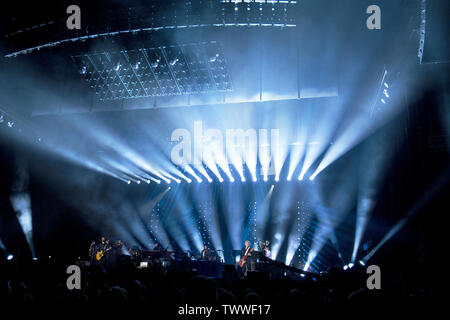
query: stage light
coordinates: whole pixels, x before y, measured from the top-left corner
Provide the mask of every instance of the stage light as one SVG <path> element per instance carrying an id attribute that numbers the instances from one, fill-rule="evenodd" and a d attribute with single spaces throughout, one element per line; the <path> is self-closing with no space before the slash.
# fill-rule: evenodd
<path id="1" fill-rule="evenodd" d="M 257 182 L 257 177 L 255 175 L 253 178 L 253 182 Z"/>
<path id="2" fill-rule="evenodd" d="M 381 97 L 381 102 L 384 104 L 386 104 L 385 100 L 382 98 Z"/>
<path id="3" fill-rule="evenodd" d="M 359 263 L 360 265 L 365 266 L 365 262 L 362 260 L 360 260 Z"/>
<path id="4" fill-rule="evenodd" d="M 275 178 L 275 181 L 279 182 L 277 181 L 279 181 L 279 177 L 277 175 Z"/>
<path id="5" fill-rule="evenodd" d="M 170 182 L 172 181 L 167 179 L 166 181 L 168 184 L 172 183 Z"/>
<path id="6" fill-rule="evenodd" d="M 315 175 L 311 175 L 313 176 L 310 176 L 309 180 L 312 181 L 314 181 L 315 177 Z"/>
<path id="7" fill-rule="evenodd" d="M 168 190 L 171 190 L 171 187 L 169 185 Z"/>
<path id="8" fill-rule="evenodd" d="M 139 181 L 138 179 L 137 184 L 140 184 L 140 180 Z"/>
<path id="9" fill-rule="evenodd" d="M 384 94 L 386 98 L 389 98 L 389 95 L 386 89 L 384 89 L 383 91 L 383 95 Z"/>
<path id="10" fill-rule="evenodd" d="M 193 181 L 190 179 L 188 179 L 187 182 L 190 183 Z"/>
<path id="11" fill-rule="evenodd" d="M 149 179 L 146 181 L 148 185 L 149 184 L 150 184 L 151 181 Z"/>
<path id="12" fill-rule="evenodd" d="M 265 175 L 263 179 L 266 183 L 268 181 L 268 177 L 266 176 Z"/>
<path id="13" fill-rule="evenodd" d="M 223 178 L 219 178 L 219 180 L 222 184 L 224 180 L 223 179 Z"/>
<path id="14" fill-rule="evenodd" d="M 188 172 L 193 178 L 197 180 L 198 183 L 202 182 L 202 180 L 191 167 L 192 166 L 186 165 L 184 168 L 186 172 Z"/>
<path id="15" fill-rule="evenodd" d="M 118 63 L 115 68 L 116 72 L 117 70 L 118 72 L 121 67 L 121 65 L 122 64 Z"/>
<path id="16" fill-rule="evenodd" d="M 208 180 L 209 183 L 212 183 L 213 180 L 210 178 Z"/>
<path id="17" fill-rule="evenodd" d="M 33 257 L 32 260 L 37 261 L 39 259 L 37 257 Z"/>
<path id="18" fill-rule="evenodd" d="M 7 257 L 7 259 L 8 261 L 13 259 L 15 257 L 11 254 L 10 253 Z"/>
<path id="19" fill-rule="evenodd" d="M 161 180 L 156 180 L 157 184 L 160 184 L 161 182 Z"/>
<path id="20" fill-rule="evenodd" d="M 348 266 L 348 268 L 351 268 L 355 265 L 353 263 L 349 263 Z"/>
<path id="21" fill-rule="evenodd" d="M 232 178 L 231 177 L 230 182 L 234 183 L 232 182 L 235 182 L 235 180 L 236 179 Z"/>
<path id="22" fill-rule="evenodd" d="M 197 181 L 198 183 L 202 183 L 203 180 L 200 178 L 198 178 Z"/>
<path id="23" fill-rule="evenodd" d="M 244 182 L 246 181 L 245 177 L 241 177 L 241 181 Z"/>
<path id="24" fill-rule="evenodd" d="M 8 127 L 12 128 L 14 125 L 14 121 L 8 121 L 7 123 Z"/>
<path id="25" fill-rule="evenodd" d="M 384 86 L 387 88 L 389 88 L 388 84 L 385 82 L 384 81 Z"/>
<path id="26" fill-rule="evenodd" d="M 181 180 L 177 179 L 179 180 L 175 180 L 179 185 L 181 182 Z"/>
<path id="27" fill-rule="evenodd" d="M 129 180 L 128 179 L 127 184 L 131 184 L 131 181 Z"/>
<path id="28" fill-rule="evenodd" d="M 348 265 L 344 265 L 343 268 L 343 270 L 347 270 L 348 269 Z"/>
<path id="29" fill-rule="evenodd" d="M 287 181 L 291 181 L 291 177 L 289 177 L 291 176 L 287 177 Z"/>

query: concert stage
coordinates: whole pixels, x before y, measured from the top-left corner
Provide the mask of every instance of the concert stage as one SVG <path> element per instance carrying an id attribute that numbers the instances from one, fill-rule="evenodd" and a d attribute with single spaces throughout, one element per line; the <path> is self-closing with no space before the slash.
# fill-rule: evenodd
<path id="1" fill-rule="evenodd" d="M 361 301 L 375 304 L 397 299 L 426 301 L 435 297 L 437 280 L 433 277 L 440 264 L 443 229 L 442 216 L 449 212 L 450 162 L 449 62 L 447 2 L 432 0 L 391 1 L 261 0 L 126 0 L 67 1 L 10 4 L 0 25 L 0 301 L 17 302 L 131 303 L 159 305 L 163 300 L 172 302 L 166 315 L 180 318 L 194 316 L 232 319 L 230 311 L 253 313 L 256 318 L 277 318 L 275 309 L 264 310 L 264 305 L 288 304 L 294 307 L 315 302 L 329 305 Z M 208 304 L 256 305 L 247 310 L 207 309 Z"/>

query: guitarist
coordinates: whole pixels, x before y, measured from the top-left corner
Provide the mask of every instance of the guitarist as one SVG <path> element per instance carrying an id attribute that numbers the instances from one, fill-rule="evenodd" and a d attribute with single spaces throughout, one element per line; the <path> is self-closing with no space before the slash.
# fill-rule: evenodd
<path id="1" fill-rule="evenodd" d="M 110 248 L 109 241 L 104 238 L 106 237 L 102 237 L 101 240 L 101 241 L 97 246 L 96 252 L 97 250 L 96 259 L 98 264 L 104 267 L 106 265 L 106 261 L 105 256 L 107 252 L 108 252 Z"/>
<path id="2" fill-rule="evenodd" d="M 247 264 L 249 257 L 251 257 L 253 250 L 254 249 L 250 247 L 250 241 L 248 240 L 246 240 L 240 254 L 241 258 L 238 264 L 240 266 L 241 270 L 241 274 L 243 278 L 247 276 L 248 264 Z"/>

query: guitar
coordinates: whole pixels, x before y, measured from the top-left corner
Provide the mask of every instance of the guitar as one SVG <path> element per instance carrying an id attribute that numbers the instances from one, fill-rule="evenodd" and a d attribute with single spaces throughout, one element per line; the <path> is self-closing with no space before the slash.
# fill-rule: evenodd
<path id="1" fill-rule="evenodd" d="M 97 251 L 96 256 L 95 256 L 97 261 L 99 261 L 103 258 L 106 253 L 107 252 L 113 248 L 111 247 L 110 247 L 105 250 L 103 250 Z"/>
<path id="2" fill-rule="evenodd" d="M 241 268 L 245 265 L 247 257 L 251 255 L 250 254 L 255 250 L 252 248 L 250 248 L 246 255 L 245 255 L 239 260 L 238 264 Z"/>

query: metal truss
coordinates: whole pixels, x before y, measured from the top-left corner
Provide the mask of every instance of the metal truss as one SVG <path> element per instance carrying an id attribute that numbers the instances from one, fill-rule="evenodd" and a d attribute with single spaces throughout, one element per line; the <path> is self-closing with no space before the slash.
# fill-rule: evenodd
<path id="1" fill-rule="evenodd" d="M 167 96 L 206 93 L 228 92 L 232 91 L 232 84 L 229 76 L 223 51 L 216 41 L 198 43 L 173 46 L 165 46 L 153 48 L 144 48 L 133 50 L 124 50 L 116 52 L 102 52 L 85 54 L 72 57 L 80 73 L 91 86 L 100 100 L 113 100 L 157 96 Z"/>

